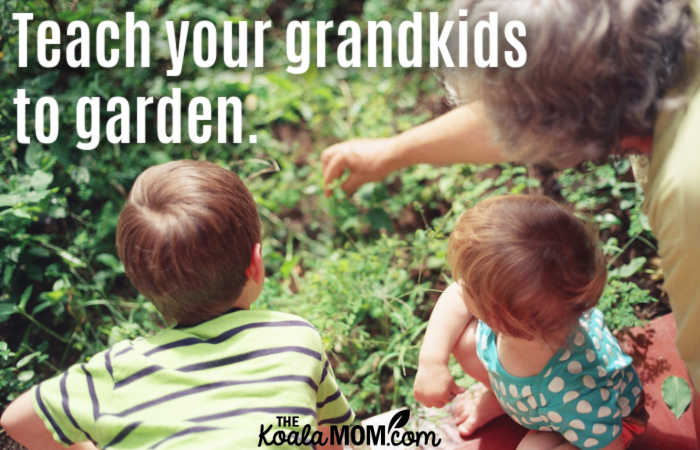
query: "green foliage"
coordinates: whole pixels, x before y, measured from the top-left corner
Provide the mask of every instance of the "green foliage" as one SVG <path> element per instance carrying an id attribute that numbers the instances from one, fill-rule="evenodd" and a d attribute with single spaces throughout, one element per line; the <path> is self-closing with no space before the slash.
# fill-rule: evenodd
<path id="1" fill-rule="evenodd" d="M 631 246 L 636 246 L 649 255 L 654 255 L 656 250 L 647 218 L 641 211 L 643 200 L 643 194 L 638 184 L 631 181 L 631 168 L 628 160 L 615 160 L 609 164 L 597 165 L 590 163 L 585 163 L 576 170 L 570 169 L 561 172 L 558 178 L 564 198 L 589 220 L 592 220 L 599 230 L 604 252 L 609 257 L 608 268 L 608 281 L 598 306 L 604 314 L 607 325 L 612 329 L 642 325 L 643 321 L 637 318 L 634 310 L 645 304 L 657 301 L 648 290 L 631 281 L 634 278 L 643 278 L 649 262 L 646 256 L 637 256 L 627 263 L 623 262 Z"/>
<path id="2" fill-rule="evenodd" d="M 44 362 L 47 358 L 45 345 L 33 352 L 28 354 L 21 358 L 16 358 L 17 354 L 9 349 L 8 343 L 0 339 L 0 392 L 19 393 L 27 389 L 36 382 L 35 372 L 31 368 L 35 364 Z"/>
<path id="3" fill-rule="evenodd" d="M 606 324 L 611 329 L 616 330 L 627 327 L 643 325 L 643 321 L 637 318 L 635 314 L 635 306 L 644 304 L 656 301 L 647 290 L 640 288 L 635 282 L 625 282 L 618 279 L 612 279 L 607 283 L 599 303 L 598 308 L 603 312 Z"/>
<path id="4" fill-rule="evenodd" d="M 643 199 L 643 194 L 640 186 L 632 180 L 630 162 L 626 159 L 613 160 L 610 164 L 597 165 L 590 163 L 585 163 L 575 169 L 567 169 L 558 176 L 558 180 L 561 185 L 564 198 L 579 210 L 593 215 L 593 219 L 601 230 L 623 228 L 631 240 L 640 239 L 653 247 L 653 238 L 648 220 L 641 210 Z"/>
<path id="5" fill-rule="evenodd" d="M 330 53 L 325 70 L 312 68 L 301 76 L 285 72 L 284 24 L 291 19 L 357 18 L 360 22 L 385 19 L 395 23 L 408 18 L 412 10 L 442 10 L 447 0 L 341 2 L 329 0 L 254 1 L 58 0 L 0 1 L 0 252 L 0 404 L 26 388 L 117 341 L 155 331 L 163 323 L 153 306 L 130 286 L 115 255 L 114 234 L 119 210 L 135 177 L 147 166 L 178 158 L 206 159 L 232 169 L 244 178 L 256 199 L 264 229 L 263 249 L 268 276 L 263 296 L 255 306 L 287 311 L 306 317 L 321 331 L 344 391 L 361 416 L 413 403 L 412 385 L 420 342 L 434 301 L 449 279 L 445 258 L 447 237 L 460 213 L 483 198 L 497 194 L 535 192 L 541 183 L 520 165 L 430 167 L 421 165 L 391 175 L 384 183 L 369 183 L 348 199 L 337 187 L 329 198 L 323 197 L 319 153 L 327 144 L 348 138 L 388 136 L 427 120 L 441 108 L 440 82 L 430 71 L 400 69 L 340 70 Z M 195 97 L 239 96 L 244 102 L 245 134 L 256 133 L 258 144 L 222 145 L 216 144 L 159 145 L 151 134 L 147 144 L 104 145 L 89 153 L 76 149 L 74 106 L 80 96 L 164 97 L 175 87 L 182 88 L 183 102 Z M 634 307 L 651 297 L 632 280 L 648 272 L 650 255 L 630 257 L 630 248 L 654 243 L 640 209 L 641 193 L 629 180 L 629 166 L 621 162 L 586 168 L 589 173 L 566 171 L 558 175 L 564 197 L 599 224 L 611 264 L 611 281 L 600 304 L 613 328 L 635 324 Z M 35 19 L 82 20 L 94 26 L 99 20 L 112 19 L 122 26 L 127 9 L 148 20 L 152 31 L 152 60 L 151 69 L 68 69 L 17 68 L 17 31 L 9 11 L 33 11 Z M 218 64 L 207 70 L 197 68 L 188 57 L 180 78 L 165 77 L 169 66 L 163 21 L 198 20 L 275 20 L 265 44 L 265 68 L 233 71 Z M 61 107 L 61 136 L 54 145 L 17 144 L 14 93 L 21 87 L 34 100 L 47 94 L 55 97 Z M 453 361 L 450 366 L 458 381 L 462 373 Z M 153 114 L 148 114 L 149 130 L 153 129 Z M 30 47 L 29 61 L 36 60 Z"/>
<path id="6" fill-rule="evenodd" d="M 692 397 L 692 392 L 690 387 L 684 379 L 676 376 L 669 376 L 664 381 L 662 388 L 663 397 L 666 404 L 677 419 L 680 419 L 681 415 L 685 412 L 690 404 Z"/>
<path id="7" fill-rule="evenodd" d="M 277 309 L 301 315 L 317 326 L 336 365 L 336 374 L 343 383 L 343 390 L 361 415 L 380 412 L 386 405 L 399 406 L 413 403 L 411 386 L 416 367 L 421 334 L 426 325 L 424 316 L 431 306 L 425 304 L 426 295 L 430 290 L 430 283 L 417 280 L 411 269 L 423 266 L 426 255 L 414 249 L 423 248 L 437 237 L 433 233 L 417 230 L 411 240 L 415 246 L 410 246 L 405 240 L 383 235 L 370 244 L 347 244 L 344 248 L 333 250 L 324 260 L 317 260 L 303 252 L 289 259 L 296 265 L 289 271 L 285 266 L 272 280 L 268 281 L 262 298 L 254 307 Z"/>
<path id="8" fill-rule="evenodd" d="M 429 73 L 398 68 L 371 70 L 339 70 L 329 51 L 328 68 L 294 76 L 285 71 L 284 25 L 291 19 L 325 19 L 365 14 L 361 8 L 326 0 L 293 0 L 282 7 L 269 0 L 248 2 L 212 1 L 92 0 L 77 2 L 66 0 L 4 1 L 0 37 L 0 92 L 0 172 L 3 181 L 0 185 L 0 335 L 7 337 L 0 365 L 5 382 L 0 385 L 0 402 L 5 402 L 30 384 L 96 352 L 115 341 L 156 330 L 163 323 L 153 307 L 130 286 L 115 255 L 114 232 L 119 211 L 133 179 L 147 166 L 178 158 L 208 159 L 230 168 L 245 178 L 257 201 L 264 228 L 264 244 L 267 268 L 280 287 L 290 284 L 298 269 L 311 272 L 329 258 L 348 261 L 354 257 L 332 249 L 352 242 L 381 254 L 383 241 L 373 244 L 381 230 L 393 230 L 394 213 L 410 206 L 414 198 L 393 203 L 385 187 L 378 186 L 355 204 L 347 199 L 322 199 L 318 152 L 327 143 L 358 135 L 388 135 L 422 122 L 431 115 L 431 105 L 417 101 L 439 92 L 439 81 Z M 184 101 L 196 96 L 236 96 L 244 100 L 245 134 L 256 133 L 258 145 L 223 146 L 214 142 L 202 145 L 161 145 L 150 135 L 148 144 L 104 145 L 89 153 L 76 149 L 75 102 L 81 96 L 113 97 L 164 96 L 174 87 L 181 87 Z M 111 19 L 123 28 L 124 12 L 132 10 L 151 27 L 151 69 L 61 68 L 45 70 L 32 63 L 28 69 L 17 69 L 17 28 L 9 12 L 33 12 L 36 20 L 53 19 L 64 25 L 71 20 L 83 20 L 94 27 L 100 20 Z M 231 71 L 220 64 L 206 71 L 196 67 L 188 57 L 181 77 L 169 78 L 164 75 L 169 66 L 164 24 L 165 20 L 274 20 L 275 26 L 265 40 L 265 69 Z M 54 145 L 17 144 L 14 96 L 21 87 L 33 101 L 46 94 L 55 97 L 61 108 L 60 138 Z M 394 23 L 409 17 L 410 11 L 402 2 L 365 3 L 367 17 L 388 18 Z M 376 298 L 368 295 L 355 315 L 359 324 Z M 417 335 L 424 321 L 408 320 L 402 332 Z M 444 1 L 426 4 L 412 3 L 410 9 L 441 9 Z M 352 346 L 353 356 L 342 355 L 356 365 L 366 355 Z M 326 338 L 339 343 L 347 329 L 339 329 Z M 409 269 L 395 282 L 408 289 L 415 289 L 405 276 Z M 400 315 L 410 311 L 394 301 L 385 300 Z M 387 337 L 395 322 L 380 322 Z M 28 61 L 36 61 L 35 46 L 29 45 Z M 33 114 L 28 115 L 27 130 L 34 130 Z M 35 26 L 30 26 L 29 43 L 35 42 Z M 148 114 L 149 131 L 153 129 L 153 113 Z M 409 299 L 418 303 L 418 289 Z M 391 291 L 401 300 L 406 292 Z M 382 363 L 388 367 L 398 359 L 394 358 Z M 353 224 L 353 214 L 363 219 Z"/>

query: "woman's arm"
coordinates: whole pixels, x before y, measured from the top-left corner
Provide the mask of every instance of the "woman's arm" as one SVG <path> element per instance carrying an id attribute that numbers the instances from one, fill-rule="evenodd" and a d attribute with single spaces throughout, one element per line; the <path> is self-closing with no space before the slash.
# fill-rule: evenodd
<path id="1" fill-rule="evenodd" d="M 321 156 L 325 184 L 328 192 L 328 187 L 332 181 L 341 176 L 347 168 L 351 174 L 342 187 L 346 193 L 351 193 L 366 182 L 382 180 L 392 172 L 415 164 L 424 163 L 443 165 L 458 163 L 498 163 L 507 161 L 492 139 L 490 124 L 485 116 L 482 104 L 477 102 L 459 107 L 437 118 L 390 138 L 372 139 L 357 139 L 336 144 L 326 149 Z"/>

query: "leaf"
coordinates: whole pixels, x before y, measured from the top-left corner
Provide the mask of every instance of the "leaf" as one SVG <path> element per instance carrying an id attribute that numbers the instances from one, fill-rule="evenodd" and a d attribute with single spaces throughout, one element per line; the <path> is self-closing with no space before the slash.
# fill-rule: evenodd
<path id="1" fill-rule="evenodd" d="M 7 265 L 4 270 L 3 273 L 3 281 L 4 285 L 8 285 L 10 283 L 11 279 L 16 267 L 16 265 Z"/>
<path id="2" fill-rule="evenodd" d="M 81 268 L 86 266 L 86 263 L 81 260 L 81 259 L 62 249 L 57 249 L 57 252 L 60 257 L 71 266 L 74 267 Z"/>
<path id="3" fill-rule="evenodd" d="M 69 173 L 73 181 L 77 184 L 89 184 L 90 180 L 90 174 L 89 170 L 85 167 L 81 166 L 72 167 Z"/>
<path id="4" fill-rule="evenodd" d="M 302 254 L 297 254 L 292 258 L 284 262 L 280 268 L 279 271 L 283 279 L 284 278 L 288 278 L 296 267 L 301 259 Z"/>
<path id="5" fill-rule="evenodd" d="M 33 174 L 29 182 L 30 187 L 36 190 L 46 189 L 53 180 L 53 175 L 49 173 L 44 172 L 40 170 L 36 170 Z"/>
<path id="6" fill-rule="evenodd" d="M 32 370 L 26 370 L 21 372 L 17 375 L 17 379 L 21 382 L 27 382 L 33 378 L 34 376 L 34 371 Z"/>
<path id="7" fill-rule="evenodd" d="M 25 161 L 28 166 L 33 169 L 38 169 L 41 163 L 42 153 L 41 145 L 36 142 L 32 142 L 27 148 L 25 155 Z"/>
<path id="8" fill-rule="evenodd" d="M 37 351 L 23 357 L 17 362 L 15 368 L 20 369 L 28 364 L 35 358 L 41 354 L 41 352 Z"/>
<path id="9" fill-rule="evenodd" d="M 17 311 L 16 305 L 14 304 L 9 303 L 5 302 L 6 303 L 0 303 L 0 323 L 2 323 L 9 319 L 9 317 Z"/>
<path id="10" fill-rule="evenodd" d="M 682 378 L 675 376 L 669 376 L 664 381 L 662 389 L 663 397 L 665 402 L 673 414 L 679 419 L 689 406 L 692 397 L 691 390 L 687 382 Z"/>
<path id="11" fill-rule="evenodd" d="M 393 230 L 393 224 L 391 218 L 385 210 L 378 208 L 372 208 L 367 214 L 368 219 L 374 229 L 380 229 Z"/>
<path id="12" fill-rule="evenodd" d="M 620 267 L 610 271 L 609 278 L 627 278 L 639 271 L 643 267 L 646 262 L 646 257 L 636 257 L 627 264 L 620 266 Z"/>
<path id="13" fill-rule="evenodd" d="M 24 192 L 17 194 L 6 194 L 0 195 L 0 207 L 12 206 L 16 206 L 20 203 L 36 203 L 42 200 L 52 192 L 48 190 L 40 190 L 38 191 Z"/>
<path id="14" fill-rule="evenodd" d="M 26 306 L 27 303 L 31 295 L 33 289 L 33 285 L 30 285 L 26 287 L 21 296 L 18 308 L 23 311 L 25 310 Z"/>
<path id="15" fill-rule="evenodd" d="M 118 259 L 114 255 L 107 253 L 102 253 L 97 256 L 96 259 L 99 262 L 110 268 L 114 271 L 123 272 L 123 267 Z"/>
<path id="16" fill-rule="evenodd" d="M 600 224 L 606 228 L 612 225 L 620 225 L 621 221 L 618 217 L 611 213 L 605 213 L 603 214 L 599 214 L 595 215 L 595 220 Z"/>
<path id="17" fill-rule="evenodd" d="M 17 194 L 2 194 L 4 195 L 0 195 L 0 207 L 13 206 L 20 202 L 21 200 L 21 196 Z"/>
<path id="18" fill-rule="evenodd" d="M 407 424 L 410 417 L 410 413 L 408 409 L 402 409 L 395 414 L 391 419 L 388 428 L 389 432 L 390 431 L 395 428 L 401 428 Z"/>

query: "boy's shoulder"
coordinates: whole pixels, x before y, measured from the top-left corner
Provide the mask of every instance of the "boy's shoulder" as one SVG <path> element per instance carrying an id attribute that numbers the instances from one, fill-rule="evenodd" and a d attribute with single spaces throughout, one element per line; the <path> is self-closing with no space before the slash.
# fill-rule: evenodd
<path id="1" fill-rule="evenodd" d="M 322 356 L 324 352 L 323 341 L 317 329 L 308 320 L 293 314 L 268 310 L 241 310 L 233 313 L 225 314 L 209 321 L 189 328 L 174 328 L 164 329 L 152 334 L 119 341 L 112 344 L 107 348 L 94 354 L 82 362 L 76 363 L 66 371 L 71 374 L 89 378 L 95 385 L 111 389 L 113 385 L 126 384 L 136 374 L 146 370 L 177 369 L 191 359 L 198 361 L 203 358 L 227 357 L 230 350 L 244 352 L 250 347 L 263 348 L 271 346 L 287 346 L 302 347 Z M 238 345 L 231 346 L 231 341 L 239 341 Z"/>
<path id="2" fill-rule="evenodd" d="M 113 344 L 108 348 L 92 356 L 82 365 L 93 378 L 104 379 L 105 383 L 128 379 L 132 374 L 156 367 L 160 369 L 177 369 L 188 362 L 195 363 L 208 358 L 223 358 L 230 357 L 230 352 L 244 353 L 253 349 L 287 346 L 307 348 L 315 354 L 323 355 L 324 351 L 323 341 L 317 329 L 307 320 L 296 315 L 277 311 L 263 310 L 238 310 L 217 317 L 211 320 L 191 327 L 163 329 L 153 334 L 120 341 Z"/>
<path id="3" fill-rule="evenodd" d="M 220 322 L 224 322 L 235 329 L 246 330 L 260 329 L 261 331 L 268 328 L 283 328 L 298 331 L 305 331 L 318 335 L 319 333 L 317 329 L 314 325 L 304 318 L 294 314 L 272 310 L 260 309 L 252 310 L 239 310 L 213 319 L 211 325 L 213 329 L 219 327 Z"/>
<path id="4" fill-rule="evenodd" d="M 310 322 L 304 318 L 294 314 L 284 312 L 269 310 L 248 310 L 246 316 L 248 317 L 242 318 L 252 324 L 273 328 L 281 328 L 289 330 L 294 330 L 296 339 L 302 340 L 306 341 L 308 345 L 313 345 L 322 348 L 322 340 L 318 329 Z"/>
<path id="5" fill-rule="evenodd" d="M 237 341 L 244 347 L 253 341 L 257 344 L 279 342 L 294 343 L 312 346 L 321 346 L 321 339 L 318 331 L 308 320 L 293 314 L 270 310 L 250 309 L 230 311 L 205 322 L 189 327 L 179 327 L 163 330 L 153 335 L 135 339 L 127 342 L 126 346 L 133 346 L 148 356 L 171 349 L 194 346 L 198 344 L 215 344 Z"/>
<path id="6" fill-rule="evenodd" d="M 269 310 L 239 310 L 234 313 L 228 313 L 192 327 L 163 329 L 153 334 L 118 341 L 89 357 L 82 363 L 76 363 L 72 369 L 79 368 L 84 372 L 100 376 L 105 373 L 114 378 L 119 365 L 143 364 L 143 360 L 176 349 L 200 345 L 214 345 L 228 341 L 239 335 L 248 340 L 262 337 L 266 339 L 281 340 L 286 343 L 323 348 L 322 339 L 316 327 L 307 320 L 294 314 Z"/>
<path id="7" fill-rule="evenodd" d="M 283 324 L 287 324 L 293 326 L 300 326 L 305 327 L 318 333 L 318 331 L 314 325 L 303 317 L 294 314 L 271 310 L 245 310 L 236 312 L 233 316 L 240 320 L 241 322 L 254 323 L 268 323 L 272 326 Z"/>
<path id="8" fill-rule="evenodd" d="M 272 320 L 287 320 L 300 321 L 305 323 L 309 326 L 315 329 L 311 323 L 307 320 L 297 315 L 289 313 L 271 310 L 255 309 L 257 310 L 252 310 L 240 311 L 245 312 L 253 318 L 258 318 Z"/>

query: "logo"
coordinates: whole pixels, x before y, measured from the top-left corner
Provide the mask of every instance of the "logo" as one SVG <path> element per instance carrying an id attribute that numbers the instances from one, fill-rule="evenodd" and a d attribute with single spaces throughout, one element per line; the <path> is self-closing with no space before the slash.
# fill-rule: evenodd
<path id="1" fill-rule="evenodd" d="M 408 424 L 410 417 L 409 409 L 404 409 L 395 413 L 387 425 L 354 425 L 330 426 L 330 434 L 324 435 L 309 424 L 294 430 L 273 429 L 273 425 L 260 425 L 260 431 L 258 437 L 258 447 L 267 446 L 271 447 L 284 445 L 301 446 L 338 445 L 401 446 L 415 446 L 436 447 L 440 445 L 443 440 L 437 436 L 436 431 L 418 431 L 404 430 L 403 427 Z M 276 416 L 277 422 L 277 427 L 299 427 L 299 416 Z"/>

